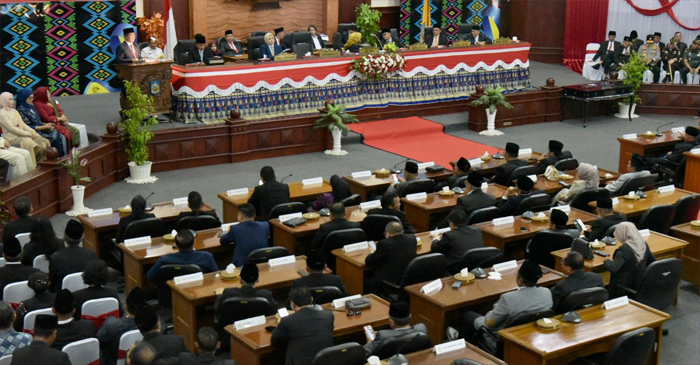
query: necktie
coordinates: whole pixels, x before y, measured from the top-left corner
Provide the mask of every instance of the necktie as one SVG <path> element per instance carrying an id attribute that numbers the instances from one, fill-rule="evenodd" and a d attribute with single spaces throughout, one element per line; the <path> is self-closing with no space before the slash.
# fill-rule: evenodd
<path id="1" fill-rule="evenodd" d="M 200 58 L 200 62 L 203 62 L 203 51 L 200 50 L 199 52 Z"/>
<path id="2" fill-rule="evenodd" d="M 434 36 L 433 44 L 432 42 L 431 48 L 434 48 L 438 47 L 439 40 L 439 36 L 435 37 Z"/>
<path id="3" fill-rule="evenodd" d="M 611 42 L 609 42 L 609 46 L 608 50 L 611 51 L 612 51 L 613 45 L 613 43 Z"/>
<path id="4" fill-rule="evenodd" d="M 128 44 L 132 53 L 134 59 L 137 59 L 138 58 L 135 51 L 134 47 L 132 43 L 130 43 Z"/>
<path id="5" fill-rule="evenodd" d="M 238 51 L 236 47 L 235 47 L 233 42 L 230 42 L 230 46 L 237 54 L 238 52 Z"/>

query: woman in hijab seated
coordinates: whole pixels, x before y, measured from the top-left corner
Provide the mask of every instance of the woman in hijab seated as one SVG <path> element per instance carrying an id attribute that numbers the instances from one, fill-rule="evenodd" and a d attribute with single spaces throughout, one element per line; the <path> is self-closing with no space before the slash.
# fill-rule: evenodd
<path id="1" fill-rule="evenodd" d="M 131 203 L 131 207 L 132 211 L 130 215 L 120 219 L 117 231 L 116 238 L 116 242 L 119 243 L 123 242 L 125 229 L 132 222 L 155 217 L 154 214 L 145 212 L 146 204 L 146 200 L 140 195 L 138 195 L 132 199 Z"/>
<path id="2" fill-rule="evenodd" d="M 359 53 L 360 44 L 362 39 L 362 34 L 359 32 L 351 28 L 350 31 L 351 31 L 349 35 L 348 40 L 343 47 L 342 51 L 344 52 Z"/>
<path id="3" fill-rule="evenodd" d="M 609 282 L 608 290 L 612 298 L 623 296 L 625 292 L 621 287 L 636 289 L 642 278 L 647 266 L 656 260 L 654 256 L 647 244 L 633 223 L 627 222 L 623 222 L 618 224 L 614 232 L 614 238 L 622 245 L 613 253 L 613 260 L 607 259 L 604 262 L 604 268 L 611 273 L 610 284 Z"/>
<path id="4" fill-rule="evenodd" d="M 29 127 L 33 129 L 40 135 L 50 141 L 52 146 L 58 150 L 60 156 L 66 155 L 68 151 L 66 138 L 57 131 L 53 124 L 46 124 L 42 122 L 39 114 L 34 106 L 34 102 L 35 96 L 31 90 L 26 88 L 18 90 L 17 95 L 16 108 L 23 120 Z"/>
<path id="5" fill-rule="evenodd" d="M 37 166 L 36 162 L 44 157 L 46 151 L 51 145 L 50 141 L 42 137 L 35 131 L 24 123 L 22 118 L 15 108 L 14 96 L 10 93 L 6 92 L 0 95 L 0 127 L 2 128 L 5 140 L 13 147 L 21 148 L 29 152 L 32 160 L 31 167 L 27 166 L 28 170 L 33 170 Z"/>
<path id="6" fill-rule="evenodd" d="M 68 119 L 67 117 L 59 105 L 57 101 L 51 99 L 49 91 L 47 87 L 40 87 L 34 91 L 34 106 L 40 116 L 40 118 L 43 123 L 50 123 L 55 127 L 59 134 L 63 135 L 68 143 L 67 144 L 68 150 L 71 147 L 80 147 L 80 134 L 78 129 L 68 124 Z"/>
<path id="7" fill-rule="evenodd" d="M 569 204 L 578 193 L 587 189 L 599 188 L 599 173 L 597 167 L 587 163 L 581 163 L 578 168 L 578 180 L 574 181 L 569 189 L 563 189 L 553 198 L 553 203 L 561 205 Z"/>

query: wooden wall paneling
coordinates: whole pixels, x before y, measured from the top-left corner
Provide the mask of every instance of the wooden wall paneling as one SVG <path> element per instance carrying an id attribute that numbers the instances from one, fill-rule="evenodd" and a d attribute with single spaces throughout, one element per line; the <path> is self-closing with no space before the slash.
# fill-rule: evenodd
<path id="1" fill-rule="evenodd" d="M 339 9 L 338 18 L 339 23 L 354 23 L 356 18 L 356 14 L 355 9 L 361 4 L 370 4 L 372 0 L 341 0 Z"/>
<path id="2" fill-rule="evenodd" d="M 561 98 L 561 88 L 554 88 L 550 89 L 536 89 L 513 93 L 508 95 L 508 101 L 515 107 L 511 110 L 499 108 L 496 120 L 496 128 L 502 128 L 512 126 L 538 123 L 559 121 L 561 106 L 560 102 Z M 469 112 L 469 129 L 476 131 L 482 131 L 487 129 L 487 120 L 485 108 L 468 105 L 467 109 Z M 474 94 L 472 98 L 476 98 L 480 95 Z"/>
<path id="3" fill-rule="evenodd" d="M 530 57 L 532 61 L 561 64 L 563 60 L 564 39 L 566 4 L 566 0 L 513 0 L 506 2 L 502 1 L 501 35 L 509 37 L 516 36 L 520 39 L 532 43 Z"/>
<path id="4" fill-rule="evenodd" d="M 637 113 L 696 116 L 700 102 L 700 86 L 694 85 L 658 84 L 643 84 L 638 93 L 641 99 L 641 103 L 637 105 L 636 109 Z"/>
<path id="5" fill-rule="evenodd" d="M 323 25 L 324 33 L 328 35 L 330 42 L 333 38 L 333 34 L 337 31 L 339 20 L 339 0 L 325 0 L 325 11 L 326 9 L 325 17 Z"/>
<path id="6" fill-rule="evenodd" d="M 394 7 L 387 7 L 375 8 L 378 10 L 383 14 L 380 20 L 380 29 L 389 28 L 394 28 L 398 30 L 400 26 L 400 7 L 396 6 Z"/>
<path id="7" fill-rule="evenodd" d="M 175 18 L 175 26 L 178 39 L 191 39 L 194 33 L 190 33 L 190 0 L 172 0 L 171 3 L 173 7 L 173 14 Z M 151 17 L 154 12 L 160 12 L 164 14 L 165 0 L 144 0 L 144 16 Z M 200 0 L 192 0 L 193 2 Z"/>

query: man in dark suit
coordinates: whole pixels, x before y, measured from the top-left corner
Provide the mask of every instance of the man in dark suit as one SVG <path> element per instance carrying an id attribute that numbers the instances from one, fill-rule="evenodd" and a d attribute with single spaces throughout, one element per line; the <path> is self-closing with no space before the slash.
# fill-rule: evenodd
<path id="1" fill-rule="evenodd" d="M 125 308 L 126 310 L 125 316 L 120 318 L 112 317 L 108 317 L 98 331 L 95 337 L 99 340 L 102 351 L 102 355 L 108 364 L 116 363 L 118 356 L 120 336 L 128 331 L 136 329 L 134 314 L 142 308 L 148 305 L 146 301 L 146 296 L 144 292 L 140 287 L 136 287 L 127 295 Z"/>
<path id="2" fill-rule="evenodd" d="M 511 186 L 510 178 L 514 170 L 520 167 L 529 165 L 526 161 L 518 159 L 519 150 L 520 146 L 514 143 L 508 142 L 505 148 L 506 155 L 505 156 L 506 163 L 498 167 L 494 175 L 491 180 L 494 183 L 505 186 Z"/>
<path id="3" fill-rule="evenodd" d="M 454 164 L 453 169 L 453 175 L 449 177 L 445 181 L 441 182 L 436 185 L 436 191 L 440 191 L 445 187 L 449 187 L 451 190 L 458 187 L 458 181 L 467 175 L 471 169 L 471 165 L 469 161 L 463 157 L 459 157 L 461 158 Z M 466 184 L 463 183 L 459 184 L 459 188 L 464 188 Z"/>
<path id="4" fill-rule="evenodd" d="M 601 43 L 599 48 L 597 52 L 593 57 L 592 61 L 600 60 L 599 63 L 593 66 L 594 69 L 599 69 L 601 64 L 603 65 L 604 69 L 604 73 L 607 75 L 609 72 L 610 67 L 614 62 L 614 55 L 621 52 L 622 47 L 619 41 L 615 41 L 616 35 L 616 31 L 609 31 L 608 36 L 608 40 Z"/>
<path id="5" fill-rule="evenodd" d="M 572 154 L 568 151 L 562 151 L 564 146 L 561 142 L 554 140 L 550 140 L 548 146 L 548 153 L 544 154 L 539 160 L 537 166 L 538 174 L 543 174 L 548 166 L 555 165 L 559 161 L 564 159 L 573 158 Z"/>
<path id="6" fill-rule="evenodd" d="M 0 300 L 2 300 L 5 287 L 9 284 L 28 280 L 29 276 L 40 271 L 32 267 L 28 267 L 21 264 L 22 249 L 18 240 L 13 236 L 9 236 L 4 243 L 3 248 L 3 256 L 6 262 L 5 266 L 0 267 Z"/>
<path id="7" fill-rule="evenodd" d="M 401 211 L 401 203 L 398 195 L 394 192 L 386 192 L 381 199 L 381 208 L 375 208 L 371 209 L 366 213 L 369 215 L 374 215 L 376 214 L 394 216 L 399 218 L 404 228 L 404 232 L 411 233 L 415 233 L 415 229 L 411 226 L 406 217 L 405 212 Z"/>
<path id="8" fill-rule="evenodd" d="M 286 33 L 284 28 L 282 27 L 274 29 L 275 40 L 275 44 L 281 47 L 283 50 L 292 48 L 292 46 L 290 42 L 292 40 L 285 41 L 285 37 Z"/>
<path id="9" fill-rule="evenodd" d="M 128 350 L 127 355 L 127 365 L 153 365 L 155 360 L 156 352 L 155 348 L 148 343 L 143 341 L 139 341 Z M 166 361 L 162 363 L 168 363 Z"/>
<path id="10" fill-rule="evenodd" d="M 251 204 L 256 207 L 256 215 L 259 220 L 265 221 L 269 220 L 269 214 L 273 207 L 279 204 L 288 203 L 290 199 L 289 185 L 284 184 L 276 181 L 275 173 L 273 168 L 269 166 L 264 166 L 260 172 L 260 177 L 263 184 L 256 187 L 248 201 Z"/>
<path id="11" fill-rule="evenodd" d="M 210 59 L 214 57 L 213 52 L 210 47 L 207 47 L 206 40 L 204 36 L 200 34 L 195 34 L 195 46 L 189 50 L 188 57 L 188 63 L 193 63 L 201 65 L 210 65 Z"/>
<path id="12" fill-rule="evenodd" d="M 473 25 L 471 32 L 467 34 L 460 37 L 464 37 L 464 40 L 471 42 L 474 45 L 486 45 L 491 44 L 494 42 L 485 35 L 481 33 L 481 27 L 478 25 Z"/>
<path id="13" fill-rule="evenodd" d="M 255 221 L 255 207 L 251 204 L 246 203 L 239 206 L 238 219 L 238 224 L 230 226 L 229 231 L 220 238 L 220 245 L 234 245 L 233 263 L 236 267 L 240 267 L 244 265 L 250 253 L 257 249 L 268 247 L 268 241 L 270 233 L 270 226 L 268 222 L 261 222 Z"/>
<path id="14" fill-rule="evenodd" d="M 382 49 L 387 45 L 385 44 L 395 43 L 398 48 L 402 48 L 404 47 L 400 40 L 401 39 L 393 39 L 391 32 L 391 29 L 387 28 L 383 29 L 382 30 L 382 37 L 381 41 L 380 46 Z"/>
<path id="15" fill-rule="evenodd" d="M 335 287 L 340 290 L 344 297 L 349 295 L 340 276 L 329 274 L 324 274 L 324 271 L 327 267 L 322 253 L 317 252 L 315 253 L 309 253 L 306 260 L 306 269 L 309 274 L 293 281 L 292 285 L 292 289 L 299 287 L 315 288 L 320 287 Z"/>
<path id="16" fill-rule="evenodd" d="M 409 304 L 405 302 L 395 301 L 390 304 L 389 315 L 389 323 L 390 329 L 385 329 L 374 332 L 373 338 L 365 331 L 367 342 L 364 347 L 366 352 L 367 357 L 372 356 L 374 351 L 385 341 L 391 338 L 396 337 L 409 335 L 415 333 L 422 333 L 427 335 L 427 329 L 425 325 L 421 323 L 411 326 L 410 323 L 411 317 Z"/>
<path id="17" fill-rule="evenodd" d="M 660 50 L 661 50 L 665 49 L 665 45 L 666 46 L 664 42 L 661 42 L 662 34 L 663 33 L 657 32 L 654 33 L 653 43 L 657 46 L 658 46 Z"/>
<path id="18" fill-rule="evenodd" d="M 475 170 L 469 173 L 467 180 L 468 184 L 465 184 L 466 194 L 462 197 L 458 199 L 456 209 L 462 210 L 466 213 L 467 217 L 474 211 L 483 208 L 497 205 L 497 200 L 491 195 L 481 189 L 481 186 L 484 180 L 481 174 Z"/>
<path id="19" fill-rule="evenodd" d="M 140 49 L 138 45 L 134 43 L 136 38 L 135 30 L 130 27 L 124 29 L 124 41 L 116 50 L 116 63 L 130 63 L 142 59 L 141 53 Z"/>
<path id="20" fill-rule="evenodd" d="M 277 328 L 272 332 L 271 345 L 277 348 L 287 347 L 285 365 L 292 365 L 311 364 L 317 353 L 326 348 L 333 346 L 334 315 L 329 311 L 317 309 L 312 304 L 312 296 L 308 288 L 304 287 L 291 289 L 289 296 L 289 300 L 294 313 L 281 319 Z"/>
<path id="21" fill-rule="evenodd" d="M 614 54 L 614 62 L 610 67 L 610 71 L 617 71 L 621 69 L 624 65 L 628 63 L 632 54 L 638 50 L 638 48 L 635 48 L 630 37 L 624 36 L 620 52 Z"/>
<path id="22" fill-rule="evenodd" d="M 331 221 L 320 225 L 319 229 L 314 237 L 312 241 L 312 250 L 322 250 L 324 241 L 329 234 L 334 231 L 356 228 L 360 228 L 360 223 L 356 222 L 351 222 L 346 219 L 346 213 L 345 206 L 341 203 L 335 203 L 330 206 Z"/>
<path id="23" fill-rule="evenodd" d="M 632 30 L 630 34 L 630 40 L 632 44 L 632 46 L 635 51 L 635 52 L 644 44 L 643 40 L 638 38 L 638 34 L 636 30 Z"/>
<path id="24" fill-rule="evenodd" d="M 665 160 L 678 164 L 684 156 L 683 153 L 692 150 L 698 146 L 698 136 L 700 136 L 700 129 L 691 126 L 687 126 L 681 142 L 675 144 L 673 151 L 669 151 L 666 155 L 659 157 L 642 157 L 649 165 L 654 165 L 660 164 Z M 655 166 L 651 170 L 651 171 L 655 171 Z M 633 154 L 633 158 L 637 158 Z"/>
<path id="25" fill-rule="evenodd" d="M 518 206 L 525 198 L 539 194 L 544 194 L 544 191 L 540 190 L 532 191 L 534 187 L 534 182 L 527 176 L 520 176 L 517 181 L 517 187 L 509 187 L 498 205 L 499 210 L 503 216 L 513 215 Z"/>
<path id="26" fill-rule="evenodd" d="M 154 360 L 177 357 L 180 353 L 189 352 L 182 337 L 178 335 L 166 335 L 162 334 L 161 323 L 159 316 L 152 307 L 146 306 L 135 313 L 135 322 L 137 327 L 143 336 L 143 342 L 149 343 L 155 350 L 156 354 Z"/>
<path id="27" fill-rule="evenodd" d="M 597 273 L 583 271 L 584 264 L 584 260 L 582 256 L 579 252 L 571 251 L 565 258 L 561 260 L 561 272 L 568 276 L 551 288 L 553 305 L 552 307 L 558 314 L 563 312 L 560 306 L 568 294 L 578 290 L 597 287 L 604 288 L 602 277 Z"/>
<path id="28" fill-rule="evenodd" d="M 67 247 L 55 253 L 50 257 L 49 272 L 49 276 L 52 287 L 52 292 L 58 292 L 62 287 L 63 280 L 67 275 L 80 272 L 83 272 L 89 261 L 98 259 L 95 252 L 79 246 L 83 238 L 84 228 L 80 222 L 72 219 L 68 223 L 65 228 L 64 239 Z"/>
<path id="29" fill-rule="evenodd" d="M 273 309 L 266 315 L 273 315 L 276 311 L 278 304 L 274 298 L 270 290 L 254 288 L 259 279 L 259 270 L 256 264 L 248 263 L 242 267 L 240 274 L 241 288 L 226 288 L 223 292 L 216 300 L 214 309 L 218 316 L 219 309 L 225 300 L 229 298 L 236 297 L 263 298 L 267 300 Z"/>
<path id="30" fill-rule="evenodd" d="M 613 210 L 612 198 L 602 198 L 597 200 L 596 205 L 596 212 L 601 218 L 593 222 L 584 233 L 586 238 L 591 241 L 604 238 L 605 234 L 609 227 L 628 220 L 625 214 L 615 214 Z"/>
<path id="31" fill-rule="evenodd" d="M 51 347 L 55 340 L 57 335 L 58 320 L 56 316 L 43 314 L 36 316 L 34 328 L 33 341 L 30 345 L 16 350 L 13 354 L 11 365 L 71 365 L 71 362 L 67 354 L 55 349 Z"/>
<path id="32" fill-rule="evenodd" d="M 385 239 L 380 241 L 376 244 L 376 250 L 368 255 L 365 260 L 365 265 L 374 270 L 368 284 L 370 288 L 369 292 L 374 293 L 380 293 L 383 281 L 398 283 L 403 275 L 406 268 L 411 260 L 417 256 L 417 241 L 415 235 L 411 234 L 405 234 L 400 223 L 396 222 L 391 222 L 387 224 L 385 232 Z"/>
<path id="33" fill-rule="evenodd" d="M 32 229 L 35 219 L 30 216 L 33 211 L 32 205 L 29 199 L 24 196 L 20 196 L 14 203 L 14 209 L 17 216 L 17 219 L 6 224 L 3 230 L 3 242 L 7 241 L 7 237 L 14 237 L 18 234 L 23 233 L 30 233 Z"/>
<path id="34" fill-rule="evenodd" d="M 202 210 L 203 203 L 203 199 L 200 193 L 193 191 L 188 194 L 188 207 L 192 210 L 189 212 L 180 212 L 178 217 L 178 221 L 185 217 L 206 215 L 213 216 L 221 224 L 215 210 L 210 210 L 206 211 Z"/>
<path id="35" fill-rule="evenodd" d="M 120 218 L 115 239 L 117 243 L 123 242 L 124 238 L 124 234 L 128 226 L 133 222 L 150 218 L 155 218 L 155 214 L 146 212 L 147 202 L 145 198 L 140 195 L 133 197 L 130 204 L 131 212 L 128 216 Z"/>
<path id="36" fill-rule="evenodd" d="M 243 50 L 242 46 L 239 42 L 235 40 L 232 29 L 225 32 L 225 39 L 221 41 L 219 49 L 220 48 L 223 54 L 227 56 L 233 56 L 242 54 Z"/>
<path id="37" fill-rule="evenodd" d="M 553 209 L 550 214 L 550 225 L 549 230 L 544 230 L 546 231 L 562 233 L 565 233 L 569 235 L 574 239 L 579 238 L 580 236 L 580 231 L 575 228 L 568 228 L 568 223 L 569 217 L 566 212 L 560 209 Z"/>
<path id="38" fill-rule="evenodd" d="M 192 233 L 189 229 L 180 229 L 175 238 L 175 243 L 178 249 L 178 252 L 165 255 L 161 257 L 147 273 L 148 280 L 154 281 L 157 279 L 159 268 L 164 265 L 193 264 L 199 266 L 204 274 L 220 270 L 211 252 L 194 250 L 194 237 Z"/>
<path id="39" fill-rule="evenodd" d="M 396 182 L 392 179 L 390 182 L 390 186 L 387 188 L 386 193 L 396 193 L 400 197 L 405 197 L 406 195 L 405 189 L 409 181 L 418 180 L 418 164 L 412 161 L 408 161 L 405 165 L 404 172 L 404 178 L 398 177 L 398 182 Z"/>
<path id="40" fill-rule="evenodd" d="M 57 293 L 52 310 L 58 319 L 58 325 L 56 338 L 52 345 L 53 348 L 60 350 L 67 344 L 96 336 L 94 322 L 87 320 L 74 320 L 75 308 L 73 295 L 68 289 L 64 289 Z"/>
<path id="41" fill-rule="evenodd" d="M 432 34 L 429 34 L 426 36 L 425 43 L 430 48 L 443 48 L 447 46 L 447 39 L 445 34 L 443 34 L 441 27 L 433 27 Z"/>
<path id="42" fill-rule="evenodd" d="M 484 246 L 483 238 L 481 230 L 475 226 L 467 225 L 467 216 L 465 212 L 461 210 L 454 210 L 449 213 L 447 219 L 449 223 L 450 231 L 446 232 L 432 241 L 431 252 L 443 253 L 447 259 L 447 269 L 450 274 L 456 274 L 463 268 L 459 265 L 461 259 L 468 250 Z"/>
<path id="43" fill-rule="evenodd" d="M 682 33 L 680 32 L 675 32 L 674 34 L 675 42 L 682 56 L 687 48 L 688 47 L 686 43 L 682 42 Z"/>
<path id="44" fill-rule="evenodd" d="M 217 331 L 211 327 L 201 327 L 198 332 L 195 344 L 195 351 L 197 355 L 190 353 L 181 353 L 178 357 L 180 365 L 235 365 L 235 360 L 228 359 L 226 360 L 217 358 L 215 354 L 221 345 Z"/>

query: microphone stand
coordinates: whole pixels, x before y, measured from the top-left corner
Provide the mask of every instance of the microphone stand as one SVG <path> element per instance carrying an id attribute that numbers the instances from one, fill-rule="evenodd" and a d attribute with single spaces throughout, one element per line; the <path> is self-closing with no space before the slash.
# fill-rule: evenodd
<path id="1" fill-rule="evenodd" d="M 292 174 L 290 174 L 286 176 L 280 180 L 280 183 L 283 183 L 285 179 L 289 178 L 290 177 L 294 175 Z"/>
<path id="2" fill-rule="evenodd" d="M 495 159 L 503 159 L 504 157 L 503 153 L 502 155 L 501 153 L 502 149 L 499 149 L 497 153 L 492 156 Z"/>
<path id="3" fill-rule="evenodd" d="M 399 174 L 401 173 L 401 169 L 397 169 L 397 166 L 407 161 L 412 160 L 409 158 L 407 158 L 395 164 L 390 171 L 393 174 Z"/>
<path id="4" fill-rule="evenodd" d="M 144 209 L 146 211 L 150 211 L 154 210 L 154 209 L 153 205 L 147 202 L 149 198 L 153 195 L 154 195 L 154 192 L 151 192 L 145 199 L 147 203 Z"/>
<path id="5" fill-rule="evenodd" d="M 664 135 L 658 131 L 662 127 L 670 125 L 674 123 L 672 120 L 671 122 L 661 125 L 658 127 L 657 127 L 655 135 L 658 137 L 660 137 Z"/>
<path id="6" fill-rule="evenodd" d="M 419 333 L 414 333 L 412 338 L 397 349 L 397 353 L 393 356 L 388 359 L 387 362 L 390 365 L 400 365 L 409 364 L 409 361 L 404 354 L 399 353 L 416 338 L 422 335 L 422 333 L 418 332 Z"/>
<path id="7" fill-rule="evenodd" d="M 478 278 L 482 279 L 487 277 L 487 275 L 486 271 L 482 268 L 481 267 L 482 264 L 494 258 L 495 257 L 490 257 L 488 258 L 483 260 L 478 264 L 476 268 L 472 269 L 470 272 L 475 275 L 476 278 Z"/>

